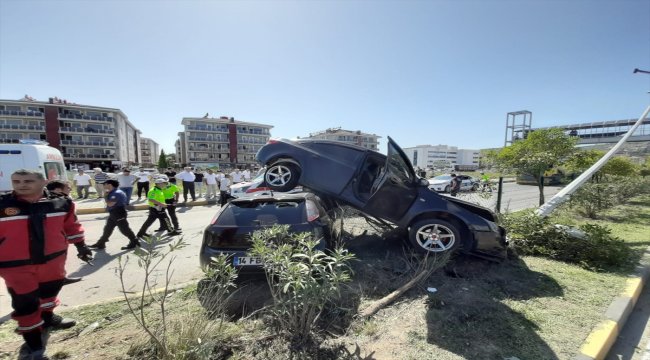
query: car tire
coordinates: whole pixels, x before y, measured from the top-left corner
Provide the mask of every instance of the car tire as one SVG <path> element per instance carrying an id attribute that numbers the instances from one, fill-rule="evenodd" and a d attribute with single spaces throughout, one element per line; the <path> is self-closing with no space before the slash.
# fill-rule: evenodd
<path id="1" fill-rule="evenodd" d="M 409 234 L 409 241 L 416 251 L 424 253 L 453 253 L 460 247 L 460 233 L 455 224 L 439 219 L 432 218 L 421 220 L 415 223 L 410 227 Z"/>
<path id="2" fill-rule="evenodd" d="M 300 167 L 296 164 L 284 161 L 279 161 L 268 167 L 265 173 L 264 179 L 267 185 L 272 191 L 285 192 L 294 188 L 298 185 L 298 181 L 300 177 Z"/>
<path id="3" fill-rule="evenodd" d="M 470 190 L 474 191 L 478 191 L 479 189 L 479 184 L 476 184 L 476 183 L 472 185 L 472 189 Z"/>
<path id="4" fill-rule="evenodd" d="M 449 193 L 451 188 L 450 187 L 448 184 L 444 189 L 445 194 L 446 193 Z"/>

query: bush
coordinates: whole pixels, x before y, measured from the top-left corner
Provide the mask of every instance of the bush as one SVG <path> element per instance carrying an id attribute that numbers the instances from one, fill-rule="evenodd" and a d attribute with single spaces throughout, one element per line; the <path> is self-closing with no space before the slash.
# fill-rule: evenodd
<path id="1" fill-rule="evenodd" d="M 339 295 L 340 287 L 351 279 L 351 272 L 348 262 L 354 257 L 345 250 L 338 248 L 329 253 L 317 249 L 319 242 L 312 239 L 310 233 L 291 234 L 287 225 L 268 228 L 254 233 L 251 254 L 262 257 L 274 304 L 270 310 L 273 325 L 278 332 L 288 338 L 296 346 L 306 345 L 314 339 L 317 321 L 326 305 Z"/>
<path id="2" fill-rule="evenodd" d="M 615 188 L 613 185 L 604 183 L 593 183 L 591 182 L 584 185 L 571 195 L 571 203 L 572 207 L 576 207 L 581 214 L 590 218 L 596 218 L 601 211 L 614 205 L 616 197 Z"/>
<path id="3" fill-rule="evenodd" d="M 630 264 L 633 256 L 632 250 L 621 240 L 611 235 L 611 231 L 607 228 L 596 224 L 587 224 L 579 226 L 582 235 L 572 234 L 570 228 L 554 225 L 549 218 L 537 216 L 532 211 L 522 214 L 504 216 L 504 225 L 512 242 L 511 246 L 521 255 L 541 256 L 560 261 L 577 264 L 582 267 L 593 270 L 614 270 L 619 269 Z"/>

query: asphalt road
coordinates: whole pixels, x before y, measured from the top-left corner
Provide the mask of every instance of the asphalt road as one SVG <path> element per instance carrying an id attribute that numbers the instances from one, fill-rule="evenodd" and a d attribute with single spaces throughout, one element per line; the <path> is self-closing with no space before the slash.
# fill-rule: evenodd
<path id="1" fill-rule="evenodd" d="M 127 251 L 120 250 L 128 241 L 116 228 L 105 250 L 96 252 L 94 266 L 90 266 L 77 259 L 75 248 L 70 248 L 67 266 L 69 276 L 76 277 L 82 276 L 84 280 L 78 283 L 65 286 L 60 294 L 62 309 L 78 305 L 87 304 L 123 296 L 123 293 L 118 273 L 120 255 L 124 261 L 128 261 L 124 280 L 126 293 L 136 293 L 142 291 L 143 272 L 138 266 L 136 259 Z M 180 225 L 183 230 L 183 238 L 188 246 L 177 251 L 172 266 L 171 284 L 180 284 L 199 279 L 202 275 L 199 265 L 198 254 L 202 237 L 202 232 L 219 208 L 217 205 L 180 208 L 178 215 Z M 522 186 L 507 182 L 504 187 L 503 208 L 512 211 L 528 207 L 535 207 L 538 203 L 538 192 L 535 186 Z M 101 235 L 106 217 L 105 213 L 104 214 L 83 215 L 79 217 L 86 231 L 86 242 L 92 245 Z M 11 310 L 9 297 L 4 286 L 0 290 L 0 321 L 7 319 Z M 148 211 L 130 211 L 129 216 L 130 227 L 136 232 L 145 219 Z M 163 286 L 167 261 L 153 275 L 159 287 Z M 559 187 L 547 187 L 545 192 L 549 198 L 558 191 Z M 150 227 L 150 233 L 159 227 L 157 222 Z M 170 242 L 176 238 L 164 238 Z M 475 196 L 470 193 L 465 196 Z"/>

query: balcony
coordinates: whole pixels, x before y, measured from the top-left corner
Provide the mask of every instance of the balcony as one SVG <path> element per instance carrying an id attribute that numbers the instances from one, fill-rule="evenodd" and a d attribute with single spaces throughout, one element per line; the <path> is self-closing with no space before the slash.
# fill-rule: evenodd
<path id="1" fill-rule="evenodd" d="M 27 130 L 38 131 L 40 132 L 45 131 L 45 126 L 29 125 L 16 125 L 0 124 L 0 129 L 11 130 Z"/>
<path id="2" fill-rule="evenodd" d="M 62 145 L 75 145 L 80 146 L 109 147 L 115 147 L 115 143 L 113 142 L 99 142 L 83 141 L 65 140 L 61 140 L 60 143 Z"/>
<path id="3" fill-rule="evenodd" d="M 189 130 L 196 131 L 217 132 L 224 133 L 228 133 L 229 131 L 227 127 L 225 128 L 207 126 L 187 125 L 185 127 L 186 131 Z"/>
<path id="4" fill-rule="evenodd" d="M 0 115 L 15 116 L 20 116 L 25 117 L 23 116 L 37 117 L 41 117 L 41 118 L 45 115 L 41 112 L 37 111 L 24 111 L 4 110 L 0 110 Z"/>
<path id="5" fill-rule="evenodd" d="M 73 154 L 63 153 L 63 157 L 66 159 L 115 159 L 115 155 L 99 154 Z"/>
<path id="6" fill-rule="evenodd" d="M 93 116 L 77 114 L 58 114 L 58 119 L 60 120 L 71 119 L 80 120 L 95 121 L 106 122 L 110 122 L 112 123 L 114 119 L 113 117 L 97 116 Z"/>
<path id="7" fill-rule="evenodd" d="M 20 139 L 8 139 L 0 138 L 0 143 L 16 143 L 16 144 L 20 142 Z"/>
<path id="8" fill-rule="evenodd" d="M 64 132 L 83 133 L 104 134 L 109 134 L 113 135 L 114 134 L 114 130 L 113 129 L 105 130 L 100 130 L 91 128 L 73 127 L 60 127 L 60 132 Z"/>
<path id="9" fill-rule="evenodd" d="M 190 137 L 189 136 L 188 141 L 194 141 L 209 142 L 213 142 L 228 143 L 228 140 L 214 139 L 203 138 L 197 137 Z"/>

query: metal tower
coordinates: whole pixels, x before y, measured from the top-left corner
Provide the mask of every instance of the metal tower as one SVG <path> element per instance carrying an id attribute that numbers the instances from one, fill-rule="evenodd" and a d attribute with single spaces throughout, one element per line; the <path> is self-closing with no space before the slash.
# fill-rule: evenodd
<path id="1" fill-rule="evenodd" d="M 532 112 L 525 110 L 520 111 L 512 112 L 507 113 L 506 128 L 504 147 L 510 145 L 516 141 L 522 139 L 524 139 L 531 130 L 532 120 Z"/>

